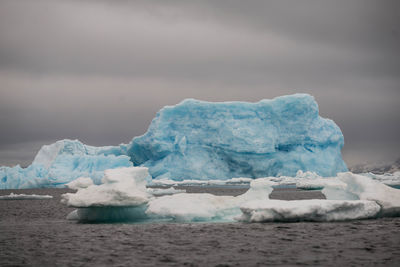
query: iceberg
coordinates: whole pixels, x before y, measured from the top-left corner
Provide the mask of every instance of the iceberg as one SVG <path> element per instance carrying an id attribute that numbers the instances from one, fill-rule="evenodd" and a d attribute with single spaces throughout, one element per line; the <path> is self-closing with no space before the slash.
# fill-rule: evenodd
<path id="1" fill-rule="evenodd" d="M 0 167 L 0 189 L 34 188 L 43 187 L 63 187 L 68 183 L 80 177 L 88 177 L 96 184 L 100 184 L 105 170 L 123 167 L 139 166 L 148 168 L 153 181 L 166 179 L 177 181 L 197 180 L 204 181 L 212 180 L 216 183 L 246 177 L 241 179 L 251 179 L 270 176 L 295 176 L 298 170 L 315 173 L 321 176 L 334 176 L 339 172 L 348 171 L 341 155 L 341 149 L 344 143 L 343 136 L 338 126 L 331 120 L 318 116 L 318 105 L 312 96 L 305 94 L 296 94 L 253 103 L 245 102 L 223 102 L 217 103 L 188 99 L 174 106 L 166 106 L 159 111 L 144 135 L 133 138 L 130 143 L 117 146 L 94 147 L 86 145 L 77 140 L 62 140 L 50 145 L 46 145 L 41 148 L 31 165 L 26 168 L 16 167 Z"/>
<path id="2" fill-rule="evenodd" d="M 347 168 L 341 157 L 341 149 L 344 143 L 342 134 L 338 126 L 331 120 L 322 118 L 318 114 L 318 105 L 312 96 L 305 94 L 294 94 L 296 95 L 278 97 L 271 100 L 263 100 L 257 103 L 239 102 L 229 102 L 213 103 L 191 99 L 186 100 L 174 106 L 167 106 L 159 111 L 144 135 L 134 138 L 128 148 L 127 152 L 135 166 L 147 166 L 153 178 L 158 179 L 166 178 L 175 180 L 194 179 L 200 180 L 219 179 L 223 180 L 238 177 L 256 178 L 270 176 L 295 176 L 298 170 L 311 171 L 323 176 L 334 176 L 338 172 L 346 171 Z"/>
<path id="3" fill-rule="evenodd" d="M 77 140 L 61 140 L 50 145 L 46 145 L 41 148 L 31 165 L 26 168 L 22 168 L 18 165 L 14 167 L 0 167 L 0 189 L 20 189 L 33 188 L 56 187 L 64 187 L 65 184 L 83 176 L 89 177 L 98 185 L 101 181 L 104 170 L 109 169 L 123 167 L 129 167 L 133 165 L 128 156 L 124 155 L 126 148 L 124 145 L 114 147 L 110 146 L 106 147 L 96 147 L 85 145 Z"/>

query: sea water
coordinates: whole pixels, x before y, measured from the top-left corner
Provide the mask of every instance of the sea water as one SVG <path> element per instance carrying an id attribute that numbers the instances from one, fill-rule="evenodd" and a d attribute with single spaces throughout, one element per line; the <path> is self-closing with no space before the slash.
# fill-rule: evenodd
<path id="1" fill-rule="evenodd" d="M 238 266 L 275 265 L 322 265 L 326 266 L 349 265 L 373 265 L 398 266 L 400 262 L 400 218 L 387 218 L 341 222 L 326 222 L 322 223 L 306 222 L 284 223 L 170 223 L 163 222 L 153 223 L 139 223 L 87 224 L 66 220 L 66 215 L 74 209 L 60 203 L 61 194 L 72 191 L 65 189 L 32 189 L 28 190 L 1 190 L 0 195 L 7 195 L 12 192 L 22 194 L 51 195 L 53 199 L 37 200 L 0 200 L 0 266 L 16 265 L 21 266 Z M 283 199 L 288 200 L 324 198 L 319 190 L 307 191 L 291 188 L 275 188 L 270 197 L 274 199 Z M 204 192 L 220 195 L 239 195 L 247 191 L 246 187 L 215 187 L 189 186 L 176 189 L 184 189 L 189 193 L 199 193 Z"/>

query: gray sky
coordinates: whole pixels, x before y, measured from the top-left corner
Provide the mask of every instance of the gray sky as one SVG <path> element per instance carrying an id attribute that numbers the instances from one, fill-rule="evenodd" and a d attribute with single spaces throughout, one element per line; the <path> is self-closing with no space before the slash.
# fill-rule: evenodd
<path id="1" fill-rule="evenodd" d="M 0 1 L 0 165 L 29 164 L 41 146 L 65 138 L 78 139 L 90 145 L 114 145 L 128 142 L 135 136 L 143 134 L 157 111 L 163 106 L 177 103 L 186 98 L 219 101 L 235 100 L 252 101 L 300 92 L 313 94 L 320 105 L 320 115 L 333 119 L 341 128 L 345 137 L 344 158 L 349 165 L 365 162 L 390 161 L 400 157 L 400 1 L 379 0 L 289 1 L 162 1 Z"/>

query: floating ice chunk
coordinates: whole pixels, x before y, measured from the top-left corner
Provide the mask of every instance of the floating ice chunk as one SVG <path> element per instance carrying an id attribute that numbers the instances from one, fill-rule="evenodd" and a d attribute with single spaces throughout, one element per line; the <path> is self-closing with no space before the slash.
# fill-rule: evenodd
<path id="1" fill-rule="evenodd" d="M 345 185 L 344 183 L 337 179 L 333 178 L 317 178 L 315 179 L 307 179 L 301 180 L 303 179 L 298 179 L 296 182 L 296 188 L 307 190 L 320 190 L 326 187 L 327 186 L 331 186 L 339 188 L 340 187 L 344 187 Z"/>
<path id="2" fill-rule="evenodd" d="M 241 177 L 237 177 L 239 178 L 233 178 L 226 180 L 226 184 L 250 184 L 253 179 L 251 178 Z"/>
<path id="3" fill-rule="evenodd" d="M 75 185 L 87 185 L 86 180 L 82 179 L 72 186 L 79 190 L 75 193 L 69 193 L 63 194 L 61 202 L 69 206 L 76 207 L 79 209 L 70 213 L 66 218 L 69 219 L 84 221 L 131 221 L 144 220 L 146 217 L 145 211 L 147 203 L 151 197 L 146 189 L 146 180 L 150 178 L 146 167 L 131 167 L 129 168 L 122 168 L 106 170 L 102 180 L 103 184 L 99 185 L 90 185 L 86 187 L 80 187 Z"/>
<path id="4" fill-rule="evenodd" d="M 77 190 L 82 188 L 86 188 L 94 184 L 92 179 L 88 177 L 81 177 L 65 185 L 70 189 Z"/>
<path id="5" fill-rule="evenodd" d="M 386 173 L 382 175 L 375 174 L 370 172 L 370 173 L 361 174 L 363 175 L 372 178 L 372 179 L 380 182 L 393 187 L 398 188 L 400 187 L 400 171 L 396 171 L 398 172 L 390 173 Z"/>
<path id="6" fill-rule="evenodd" d="M 269 195 L 271 194 L 273 190 L 273 186 L 275 186 L 278 184 L 275 182 L 271 181 L 267 178 L 260 178 L 251 181 L 249 190 L 243 194 L 235 197 L 239 199 L 241 203 L 246 202 L 244 201 L 259 200 L 267 200 L 269 199 Z"/>
<path id="7" fill-rule="evenodd" d="M 17 194 L 11 193 L 8 195 L 2 195 L 0 196 L 0 200 L 36 200 L 51 199 L 54 197 L 50 195 L 43 195 L 29 194 L 31 195 L 23 194 Z"/>
<path id="8" fill-rule="evenodd" d="M 345 184 L 345 186 L 331 185 L 325 186 L 322 192 L 328 199 L 342 199 L 367 200 L 374 201 L 381 206 L 381 211 L 380 216 L 400 216 L 400 190 L 392 188 L 388 186 L 363 175 L 354 174 L 350 172 L 338 173 L 338 179 Z"/>
<path id="9" fill-rule="evenodd" d="M 239 102 L 229 102 L 213 103 L 189 99 L 184 101 L 177 105 L 165 107 L 159 111 L 145 134 L 134 138 L 129 146 L 127 153 L 134 164 L 149 167 L 149 171 L 153 178 L 159 179 L 166 178 L 177 180 L 192 179 L 203 180 L 228 179 L 236 177 L 245 177 L 254 178 L 285 175 L 294 177 L 298 170 L 311 171 L 323 176 L 334 176 L 338 172 L 348 170 L 341 157 L 340 151 L 343 145 L 343 136 L 338 126 L 331 120 L 322 118 L 318 114 L 318 106 L 313 97 L 305 94 L 296 94 L 277 98 L 270 100 L 263 100 L 257 103 Z"/>
<path id="10" fill-rule="evenodd" d="M 206 221 L 231 220 L 238 214 L 238 208 L 236 204 L 235 197 L 229 196 L 217 196 L 206 193 L 195 193 L 191 194 L 185 193 L 168 196 L 164 196 L 154 199 L 149 202 L 146 212 L 150 217 L 157 218 L 170 218 L 176 221 L 184 222 L 197 221 Z"/>
<path id="11" fill-rule="evenodd" d="M 153 199 L 148 204 L 148 208 L 146 212 L 150 217 L 157 218 L 169 218 L 176 221 L 182 221 L 186 222 L 195 221 L 232 221 L 234 217 L 240 215 L 239 205 L 247 201 L 254 200 L 265 200 L 269 199 L 269 194 L 272 192 L 274 183 L 266 179 L 256 179 L 251 182 L 249 191 L 237 197 L 229 196 L 218 196 L 205 193 L 189 194 L 185 193 L 169 196 L 165 196 Z"/>
<path id="12" fill-rule="evenodd" d="M 314 199 L 312 200 L 302 200 L 292 201 L 278 200 L 256 201 L 247 202 L 241 206 L 242 215 L 236 220 L 247 222 L 272 222 L 277 221 L 281 222 L 302 221 L 336 221 L 375 218 L 380 210 L 380 206 L 375 201 L 364 201 L 320 200 Z"/>
<path id="13" fill-rule="evenodd" d="M 154 196 L 171 195 L 181 193 L 186 193 L 186 190 L 182 189 L 176 189 L 173 187 L 169 187 L 171 188 L 147 188 L 147 192 L 153 195 Z"/>
<path id="14" fill-rule="evenodd" d="M 311 175 L 307 178 L 293 178 L 298 180 L 305 179 L 313 184 L 320 183 L 324 188 L 323 192 L 329 200 L 304 200 L 292 201 L 270 200 L 269 196 L 273 189 L 290 177 L 284 177 L 280 179 L 272 177 L 251 180 L 250 187 L 246 193 L 238 196 L 218 196 L 204 193 L 200 194 L 177 193 L 180 192 L 174 188 L 162 189 L 146 188 L 146 180 L 149 178 L 147 168 L 139 167 L 106 170 L 101 185 L 87 185 L 83 179 L 70 184 L 78 190 L 75 194 L 69 193 L 63 195 L 62 203 L 79 208 L 68 215 L 68 219 L 75 219 L 87 221 L 136 221 L 152 219 L 157 221 L 164 220 L 171 220 L 183 222 L 202 221 L 234 221 L 235 217 L 239 221 L 257 222 L 278 221 L 331 221 L 374 218 L 381 216 L 395 216 L 400 215 L 400 191 L 389 187 L 364 176 L 347 173 L 342 173 L 334 178 L 318 178 L 319 176 Z M 174 195 L 159 196 L 158 190 L 163 194 L 170 193 Z"/>
<path id="15" fill-rule="evenodd" d="M 241 177 L 242 178 L 233 178 L 225 180 L 214 179 L 212 180 L 197 180 L 195 179 L 178 181 L 164 178 L 162 179 L 154 179 L 150 181 L 149 185 L 154 186 L 175 186 L 179 185 L 184 186 L 194 186 L 192 185 L 201 186 L 207 186 L 228 185 L 249 185 L 251 181 L 255 180 L 254 179 Z"/>
<path id="16" fill-rule="evenodd" d="M 146 179 L 148 179 L 148 172 L 146 167 L 131 167 L 129 168 L 122 168 L 106 170 L 102 180 L 103 184 L 99 185 L 91 185 L 86 188 L 78 188 L 77 193 L 67 193 L 62 195 L 62 203 L 63 203 L 69 206 L 82 208 L 83 207 L 107 207 L 111 206 L 116 207 L 130 207 L 139 206 L 148 202 L 149 198 L 146 188 Z"/>
<path id="17" fill-rule="evenodd" d="M 297 188 L 307 190 L 314 190 L 318 189 L 319 190 L 323 188 L 327 184 L 329 185 L 343 184 L 343 183 L 334 178 L 328 177 L 322 177 L 313 172 L 304 172 L 299 170 L 295 177 L 282 176 L 278 177 L 269 177 L 263 178 L 275 183 L 274 187 L 294 185 Z"/>

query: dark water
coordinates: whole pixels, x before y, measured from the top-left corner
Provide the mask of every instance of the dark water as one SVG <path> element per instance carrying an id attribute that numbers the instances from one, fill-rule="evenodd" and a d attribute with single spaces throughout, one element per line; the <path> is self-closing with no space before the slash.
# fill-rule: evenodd
<path id="1" fill-rule="evenodd" d="M 60 194 L 68 191 L 57 189 L 39 189 L 35 190 L 0 190 L 1 196 L 10 192 L 30 194 L 49 194 L 55 197 L 50 200 L 14 200 L 0 201 L 0 266 L 252 266 L 275 265 L 358 266 L 400 266 L 400 218 L 388 218 L 373 220 L 327 223 L 266 223 L 262 224 L 230 223 L 192 223 L 188 224 L 166 223 L 140 224 L 80 224 L 65 220 L 65 216 L 73 210 L 59 203 Z M 283 199 L 298 199 L 322 197 L 319 191 L 304 191 L 292 189 L 280 189 L 273 192 L 272 197 Z M 207 188 L 206 192 L 236 195 L 247 189 L 241 188 L 221 189 Z M 193 187 L 187 191 L 205 190 L 198 187 Z"/>

